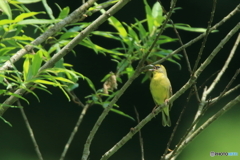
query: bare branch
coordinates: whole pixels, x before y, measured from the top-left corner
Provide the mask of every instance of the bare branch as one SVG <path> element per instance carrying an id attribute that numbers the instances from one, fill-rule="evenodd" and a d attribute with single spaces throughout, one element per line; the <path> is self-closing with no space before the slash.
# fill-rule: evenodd
<path id="1" fill-rule="evenodd" d="M 36 152 L 39 159 L 39 160 L 43 160 L 43 159 L 42 155 L 40 151 L 36 140 L 32 129 L 29 122 L 27 117 L 25 113 L 23 108 L 20 106 L 22 106 L 20 102 L 21 101 L 17 101 L 17 103 L 20 108 L 21 113 L 27 128 L 30 134 L 30 136 L 34 145 L 35 149 Z"/>
<path id="2" fill-rule="evenodd" d="M 143 140 L 141 132 L 141 130 L 139 130 L 139 139 L 141 151 L 141 159 L 144 160 L 145 160 L 144 155 L 144 149 Z M 138 112 L 135 106 L 134 105 L 134 109 L 136 116 L 138 124 L 140 121 Z"/>
<path id="3" fill-rule="evenodd" d="M 82 121 L 87 111 L 90 106 L 90 104 L 86 104 L 83 109 L 74 128 L 68 140 L 68 141 L 65 146 L 60 158 L 60 160 L 64 160 L 65 157 L 71 143 L 74 138 L 74 136 L 75 136 Z"/>
<path id="4" fill-rule="evenodd" d="M 205 34 L 206 35 L 206 33 L 207 32 L 203 33 L 194 39 L 190 41 L 184 45 L 180 47 L 174 51 L 170 54 L 160 60 L 157 61 L 152 64 L 158 64 L 163 62 L 174 55 L 175 54 L 176 54 L 183 50 L 183 49 L 188 47 L 195 43 L 201 39 L 204 38 Z M 209 31 L 210 32 L 216 29 L 223 24 L 233 16 L 239 12 L 240 8 L 240 3 L 236 8 L 225 17 L 219 22 L 212 27 Z"/>
<path id="5" fill-rule="evenodd" d="M 211 27 L 215 12 L 216 8 L 217 0 L 213 0 L 213 4 L 211 14 L 210 21 L 209 19 L 208 26 L 206 31 L 206 35 L 204 37 L 200 50 L 198 54 L 198 56 L 193 69 L 193 73 L 197 68 L 202 55 L 203 51 L 205 47 L 205 45 L 207 41 L 208 36 L 211 32 L 210 31 Z"/>
<path id="6" fill-rule="evenodd" d="M 219 111 L 211 117 L 195 131 L 190 135 L 189 135 L 187 139 L 186 139 L 181 143 L 176 151 L 177 152 L 172 152 L 165 157 L 165 159 L 168 159 L 175 160 L 176 158 L 187 145 L 198 135 L 207 127 L 214 121 L 225 113 L 235 105 L 240 103 L 240 95 L 235 98 L 235 99 L 231 101 L 227 104 Z"/>
<path id="7" fill-rule="evenodd" d="M 239 34 L 235 44 L 234 45 L 233 49 L 231 51 L 229 56 L 220 72 L 219 72 L 217 76 L 211 85 L 208 89 L 205 94 L 206 94 L 206 96 L 210 94 L 213 89 L 214 89 L 216 84 L 220 81 L 220 79 L 228 67 L 228 66 L 234 55 L 237 47 L 240 41 L 240 34 Z M 238 25 L 240 26 L 240 22 Z M 221 47 L 220 45 L 219 47 Z"/>

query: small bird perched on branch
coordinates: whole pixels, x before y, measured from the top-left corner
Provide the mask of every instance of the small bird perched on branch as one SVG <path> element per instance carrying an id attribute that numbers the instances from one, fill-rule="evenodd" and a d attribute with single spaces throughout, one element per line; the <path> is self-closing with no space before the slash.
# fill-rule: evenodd
<path id="1" fill-rule="evenodd" d="M 153 72 L 153 76 L 150 83 L 150 90 L 154 101 L 156 105 L 157 106 L 161 105 L 164 103 L 168 103 L 168 98 L 170 98 L 172 94 L 172 89 L 171 84 L 167 76 L 167 73 L 165 67 L 162 65 L 156 64 L 158 65 L 148 65 L 154 68 L 152 69 L 148 69 Z M 172 104 L 166 104 L 168 105 L 164 107 L 162 111 L 162 124 L 164 127 L 167 126 L 171 127 L 171 122 L 170 118 L 169 111 L 171 108 Z"/>

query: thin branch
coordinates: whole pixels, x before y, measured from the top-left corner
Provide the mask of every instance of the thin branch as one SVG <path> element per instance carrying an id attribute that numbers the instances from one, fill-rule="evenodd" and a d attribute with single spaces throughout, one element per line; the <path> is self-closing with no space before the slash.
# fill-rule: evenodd
<path id="1" fill-rule="evenodd" d="M 234 87 L 226 92 L 225 91 L 223 95 L 221 95 L 221 99 L 222 98 L 229 95 L 230 94 L 240 88 L 240 84 L 238 84 L 238 85 Z M 210 106 L 211 105 L 215 103 L 219 100 L 220 96 L 216 97 L 211 100 Z"/>
<path id="2" fill-rule="evenodd" d="M 178 148 L 174 153 L 172 152 L 165 157 L 165 159 L 168 159 L 175 160 L 176 158 L 187 145 L 198 135 L 207 127 L 214 121 L 225 113 L 235 105 L 239 104 L 240 102 L 240 95 L 238 95 L 235 99 L 231 101 L 227 104 L 224 107 L 211 117 L 195 131 L 190 135 L 189 135 L 187 139 L 180 144 Z"/>
<path id="3" fill-rule="evenodd" d="M 216 8 L 217 0 L 213 0 L 213 4 L 211 14 L 210 21 L 209 19 L 208 25 L 205 36 L 204 37 L 200 50 L 198 54 L 198 56 L 193 69 L 193 72 L 197 69 L 199 62 L 201 59 L 202 54 L 205 47 L 205 45 L 207 41 L 208 36 L 211 32 L 211 27 L 213 20 Z"/>
<path id="4" fill-rule="evenodd" d="M 194 76 L 198 77 L 201 73 L 208 65 L 220 50 L 233 35 L 238 31 L 240 27 L 240 23 L 238 23 L 225 37 L 218 45 L 208 57 L 202 64 L 194 74 Z M 196 123 L 202 115 L 202 110 L 203 106 L 208 102 L 205 101 L 201 101 L 197 112 L 193 122 L 194 125 L 190 126 L 192 127 L 191 131 L 188 132 L 190 133 L 187 133 L 188 136 L 178 143 L 181 144 L 182 144 L 185 139 L 190 135 L 191 135 L 195 128 L 197 123 Z M 177 152 L 180 146 L 181 145 L 177 145 L 175 149 L 169 154 L 174 155 L 176 151 Z"/>
<path id="5" fill-rule="evenodd" d="M 214 89 L 216 85 L 220 80 L 220 79 L 228 67 L 229 64 L 231 60 L 232 60 L 235 53 L 237 47 L 240 41 L 240 34 L 239 34 L 237 39 L 232 50 L 231 50 L 230 54 L 227 59 L 222 69 L 218 74 L 216 78 L 206 92 L 206 95 L 209 95 L 213 89 Z M 240 22 L 238 25 L 240 26 Z"/>
<path id="6" fill-rule="evenodd" d="M 20 106 L 22 106 L 19 100 L 18 99 L 17 103 L 20 108 L 21 113 L 27 128 L 30 134 L 30 136 L 32 140 L 33 144 L 35 148 L 35 150 L 37 154 L 39 160 L 43 160 L 43 159 L 42 155 L 40 151 L 36 140 L 32 129 L 25 113 L 23 108 Z"/>
<path id="7" fill-rule="evenodd" d="M 164 30 L 164 28 L 168 22 L 173 12 L 173 10 L 177 1 L 178 0 L 171 0 L 171 3 L 170 10 L 167 15 L 166 19 L 163 23 L 161 27 L 161 28 L 160 32 L 159 32 L 151 46 L 149 48 L 147 52 L 143 57 L 142 59 L 146 59 L 149 55 L 159 39 L 159 38 L 162 34 Z M 143 61 L 139 61 L 142 62 L 143 65 L 144 61 Z"/>
<path id="8" fill-rule="evenodd" d="M 139 139 L 141 151 L 141 159 L 144 160 L 145 160 L 144 155 L 144 148 L 142 134 L 141 135 L 141 130 L 139 130 Z M 139 115 L 137 110 L 135 106 L 134 107 L 134 108 L 137 120 L 138 124 L 140 122 Z"/>
<path id="9" fill-rule="evenodd" d="M 65 157 L 70 145 L 74 138 L 74 136 L 75 136 L 82 121 L 87 111 L 90 106 L 90 104 L 86 104 L 83 109 L 74 128 L 68 140 L 68 141 L 65 146 L 60 158 L 60 160 L 64 160 Z"/>
<path id="10" fill-rule="evenodd" d="M 19 60 L 20 58 L 33 49 L 34 49 L 34 46 L 36 46 L 42 43 L 48 39 L 49 37 L 53 35 L 59 31 L 65 26 L 76 21 L 81 17 L 82 17 L 84 12 L 98 0 L 90 0 L 86 3 L 85 3 L 80 7 L 73 12 L 67 17 L 65 18 L 60 22 L 56 24 L 52 27 L 43 33 L 37 38 L 29 45 L 27 45 L 22 49 L 20 50 L 10 58 L 11 59 L 7 61 L 0 67 L 0 71 L 6 70 L 9 68 L 11 68 L 12 64 L 13 64 Z"/>
<path id="11" fill-rule="evenodd" d="M 188 68 L 190 75 L 194 74 L 193 73 L 192 70 L 188 56 L 188 55 L 185 48 L 183 50 L 184 55 Z M 181 37 L 175 26 L 176 25 L 172 22 L 174 21 L 171 21 L 173 28 L 176 34 L 181 45 L 182 47 L 183 45 L 183 41 L 182 43 Z M 198 93 L 197 87 L 195 84 L 193 87 L 195 91 L 197 100 L 200 102 L 199 94 Z"/>
<path id="12" fill-rule="evenodd" d="M 222 77 L 223 74 L 226 70 L 230 62 L 233 57 L 234 53 L 235 55 L 235 50 L 234 52 L 230 52 L 230 53 L 227 60 L 226 61 L 220 72 L 219 72 L 217 76 L 209 88 L 204 90 L 203 94 L 202 99 L 197 112 L 195 116 L 194 121 L 198 119 L 198 117 L 202 114 L 203 108 L 204 107 L 206 103 L 206 99 L 207 97 L 215 87 L 215 85 L 219 82 L 221 77 Z M 213 52 L 218 52 L 229 39 L 228 37 L 232 34 L 232 35 L 234 34 L 233 31 L 238 31 L 240 27 L 240 23 L 238 23 L 229 33 L 219 44 L 214 50 Z M 193 128 L 193 131 L 196 126 L 196 124 Z"/>
<path id="13" fill-rule="evenodd" d="M 189 95 L 187 99 L 186 105 L 184 106 L 179 116 L 175 126 L 172 132 L 168 142 L 166 146 L 165 152 L 164 153 L 161 157 L 161 160 L 164 156 L 165 158 L 165 156 L 168 152 L 170 148 L 170 145 L 173 139 L 177 129 L 181 121 L 183 115 L 187 107 L 187 105 L 191 97 L 191 91 L 190 89 Z"/>
<path id="14" fill-rule="evenodd" d="M 163 62 L 174 55 L 175 54 L 176 54 L 183 50 L 183 49 L 188 47 L 195 43 L 201 39 L 204 38 L 205 34 L 206 36 L 206 32 L 203 33 L 194 39 L 185 44 L 174 51 L 170 54 L 163 58 L 153 63 L 154 64 L 158 64 Z M 220 26 L 222 25 L 233 16 L 239 12 L 240 10 L 240 3 L 238 6 L 225 17 L 219 22 L 216 24 L 209 30 L 210 32 L 216 29 Z"/>

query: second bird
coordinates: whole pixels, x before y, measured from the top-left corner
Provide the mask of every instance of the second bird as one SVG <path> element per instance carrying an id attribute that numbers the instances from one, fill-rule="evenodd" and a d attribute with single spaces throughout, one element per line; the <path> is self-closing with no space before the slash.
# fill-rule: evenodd
<path id="1" fill-rule="evenodd" d="M 170 98 L 172 94 L 172 89 L 171 84 L 167 76 L 167 73 L 165 67 L 162 65 L 156 64 L 158 65 L 153 66 L 154 68 L 149 70 L 153 72 L 153 76 L 150 83 L 150 90 L 155 103 L 157 106 L 161 105 L 166 102 L 167 104 L 168 102 L 168 98 Z M 168 104 L 168 106 L 164 107 L 162 113 L 162 125 L 165 126 L 171 126 L 171 122 L 170 118 L 169 111 L 171 108 L 172 104 Z M 151 64 L 150 66 L 152 66 Z"/>

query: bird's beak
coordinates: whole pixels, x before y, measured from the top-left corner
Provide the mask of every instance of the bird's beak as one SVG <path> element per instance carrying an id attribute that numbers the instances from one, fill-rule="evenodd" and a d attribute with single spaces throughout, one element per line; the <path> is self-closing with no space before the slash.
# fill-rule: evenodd
<path id="1" fill-rule="evenodd" d="M 151 68 L 147 70 L 150 71 L 155 71 L 156 67 L 155 66 L 150 64 L 151 65 L 147 65 L 147 67 L 151 67 Z"/>

